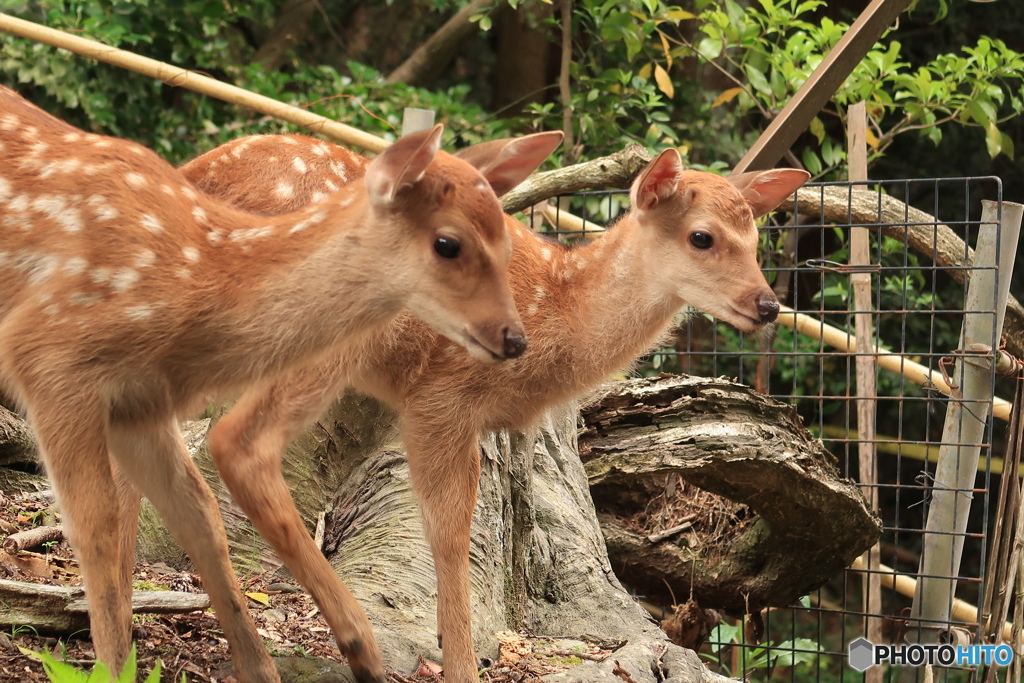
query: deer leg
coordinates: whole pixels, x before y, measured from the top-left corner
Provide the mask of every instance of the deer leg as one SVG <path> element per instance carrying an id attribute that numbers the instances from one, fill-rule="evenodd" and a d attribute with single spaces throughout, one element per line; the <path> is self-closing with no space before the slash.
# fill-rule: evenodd
<path id="1" fill-rule="evenodd" d="M 469 683 L 478 680 L 478 670 L 471 632 L 469 560 L 471 520 L 476 501 L 480 470 L 477 434 L 475 430 L 459 430 L 445 423 L 446 431 L 436 431 L 437 420 L 426 417 L 419 419 L 406 414 L 402 428 L 414 486 L 419 498 L 426 536 L 432 550 L 438 587 L 437 617 L 440 641 L 444 657 L 444 676 L 446 683 Z"/>
<path id="2" fill-rule="evenodd" d="M 139 512 L 141 506 L 142 496 L 117 465 L 116 461 L 111 460 L 111 468 L 114 480 L 116 495 L 119 511 L 116 517 L 118 554 L 120 583 L 126 594 L 130 595 L 133 587 L 134 564 Z"/>
<path id="3" fill-rule="evenodd" d="M 277 683 L 279 678 L 270 656 L 256 632 L 229 560 L 227 540 L 215 498 L 189 455 L 174 418 L 157 418 L 149 421 L 120 421 L 111 423 L 108 429 L 111 452 L 126 477 L 153 503 L 170 531 L 196 564 L 230 646 L 238 678 L 245 683 Z M 118 551 L 124 551 L 122 539 L 117 537 Z M 119 556 L 122 568 L 124 558 Z"/>
<path id="4" fill-rule="evenodd" d="M 328 623 L 357 680 L 361 683 L 384 683 L 380 651 L 365 613 L 313 541 L 298 512 L 282 475 L 281 460 L 287 444 L 337 396 L 338 384 L 327 383 L 321 372 L 290 375 L 287 385 L 272 385 L 247 392 L 213 430 L 208 440 L 213 458 L 225 484 L 258 531 L 271 545 L 299 583 L 308 590 Z"/>
<path id="5" fill-rule="evenodd" d="M 97 659 L 105 664 L 117 675 L 126 661 L 131 645 L 131 593 L 125 591 L 118 560 L 117 528 L 118 510 L 110 510 L 110 501 L 115 500 L 115 486 L 111 471 L 105 433 L 105 418 L 100 409 L 101 401 L 66 401 L 52 396 L 40 397 L 28 395 L 26 403 L 30 408 L 30 418 L 38 439 L 48 475 L 58 499 L 66 532 L 80 564 L 90 616 L 90 630 Z"/>

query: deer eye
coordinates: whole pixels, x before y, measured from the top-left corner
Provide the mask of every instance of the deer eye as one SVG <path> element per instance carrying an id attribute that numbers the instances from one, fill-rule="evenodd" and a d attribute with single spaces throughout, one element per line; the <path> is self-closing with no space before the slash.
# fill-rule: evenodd
<path id="1" fill-rule="evenodd" d="M 443 258 L 450 259 L 454 259 L 459 256 L 461 249 L 461 245 L 457 239 L 448 237 L 438 237 L 435 241 L 433 246 L 436 253 Z"/>
<path id="2" fill-rule="evenodd" d="M 713 243 L 713 238 L 709 233 L 703 232 L 694 232 L 689 237 L 691 244 L 696 248 L 702 250 L 710 249 Z"/>

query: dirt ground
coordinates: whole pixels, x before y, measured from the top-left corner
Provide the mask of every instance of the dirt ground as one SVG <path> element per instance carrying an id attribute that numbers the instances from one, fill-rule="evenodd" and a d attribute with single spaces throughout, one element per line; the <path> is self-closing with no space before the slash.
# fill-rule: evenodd
<path id="1" fill-rule="evenodd" d="M 163 681 L 198 683 L 234 683 L 228 647 L 212 610 L 173 615 L 135 615 L 133 637 L 137 652 L 140 682 L 160 659 Z M 301 668 L 306 658 L 320 658 L 341 664 L 345 663 L 326 624 L 309 596 L 294 585 L 268 573 L 239 578 L 260 635 L 273 655 L 286 658 L 290 668 Z M 557 641 L 509 633 L 499 634 L 501 658 L 482 673 L 481 681 L 503 683 L 537 680 L 539 675 L 564 670 L 586 659 L 599 661 L 612 655 L 614 644 Z M 0 626 L 0 683 L 45 683 L 49 680 L 35 653 L 45 651 L 58 659 L 91 671 L 95 655 L 87 633 L 41 634 L 28 625 Z M 81 578 L 68 543 L 62 540 L 11 554 L 0 551 L 0 579 L 55 586 L 81 586 Z M 0 539 L 41 525 L 60 522 L 46 496 L 38 494 L 0 495 Z M 165 566 L 141 563 L 135 568 L 135 588 L 141 590 L 170 590 L 201 593 L 200 577 Z M 425 662 L 414 672 L 387 671 L 389 683 L 443 681 L 442 669 L 437 663 Z M 340 677 L 325 676 L 302 680 L 341 681 Z"/>

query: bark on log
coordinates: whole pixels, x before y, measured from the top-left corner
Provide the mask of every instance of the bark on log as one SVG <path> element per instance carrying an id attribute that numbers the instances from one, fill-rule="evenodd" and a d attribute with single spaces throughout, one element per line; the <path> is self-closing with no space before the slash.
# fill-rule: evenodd
<path id="1" fill-rule="evenodd" d="M 795 409 L 726 379 L 666 376 L 615 383 L 580 411 L 585 427 L 580 436 L 580 449 L 615 568 L 622 580 L 665 605 L 692 595 L 702 607 L 750 614 L 766 606 L 787 606 L 837 574 L 878 538 L 882 527 L 855 485 L 839 478 L 831 455 L 806 431 Z M 714 527 L 715 541 L 681 545 L 672 540 L 655 542 L 623 521 L 646 507 L 665 485 L 666 475 L 677 474 L 705 491 L 723 496 L 738 505 L 725 506 L 738 516 L 727 528 Z"/>
<path id="2" fill-rule="evenodd" d="M 88 628 L 88 617 L 84 591 L 79 588 L 60 587 L 6 580 L 0 580 L 0 603 L 5 607 L 0 612 L 0 627 L 30 626 L 40 632 L 49 633 L 70 633 Z M 207 595 L 170 591 L 134 591 L 132 597 L 132 613 L 168 614 L 185 613 L 207 609 L 210 603 Z"/>
<path id="3" fill-rule="evenodd" d="M 13 412 L 0 405 L 0 467 L 22 466 L 33 465 L 37 462 L 38 448 L 35 438 L 26 422 Z"/>
<path id="4" fill-rule="evenodd" d="M 910 206 L 896 198 L 868 190 L 859 190 L 836 186 L 825 186 L 798 192 L 796 203 L 791 196 L 780 205 L 779 210 L 792 211 L 797 208 L 802 216 L 825 222 L 871 226 L 880 224 L 885 235 L 907 243 L 910 247 L 944 269 L 956 282 L 964 283 L 973 257 L 973 250 L 948 226 L 938 222 L 934 216 Z M 1024 358 L 1024 306 L 1011 294 L 1008 300 L 1003 332 L 1003 340 L 1008 351 L 1018 358 Z"/>
<path id="5" fill-rule="evenodd" d="M 628 188 L 634 179 L 652 158 L 647 149 L 635 144 L 630 144 L 620 151 L 605 157 L 546 172 L 534 174 L 501 199 L 504 210 L 508 213 L 514 213 L 525 209 L 553 196 L 570 192 L 596 188 Z"/>

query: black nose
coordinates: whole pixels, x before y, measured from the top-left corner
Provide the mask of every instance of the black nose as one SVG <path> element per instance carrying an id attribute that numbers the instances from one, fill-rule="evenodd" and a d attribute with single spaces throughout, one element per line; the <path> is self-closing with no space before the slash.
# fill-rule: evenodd
<path id="1" fill-rule="evenodd" d="M 776 321 L 780 308 L 780 306 L 773 293 L 758 300 L 757 305 L 758 314 L 762 323 L 770 323 Z"/>
<path id="2" fill-rule="evenodd" d="M 525 351 L 527 347 L 527 341 L 525 335 L 519 331 L 511 331 L 508 327 L 503 330 L 504 341 L 503 344 L 503 351 L 506 358 L 516 358 L 522 355 Z"/>

